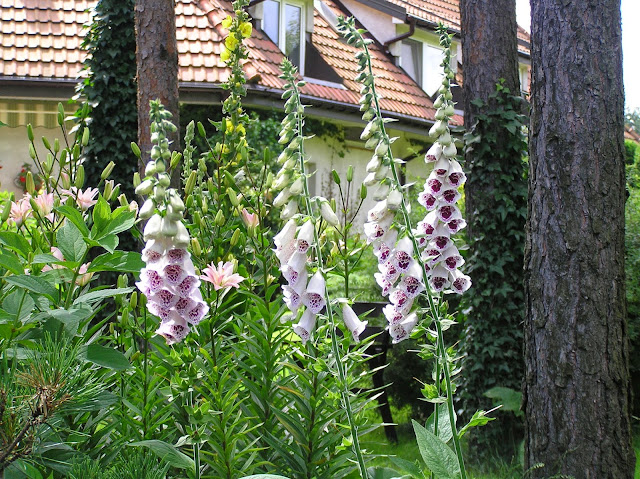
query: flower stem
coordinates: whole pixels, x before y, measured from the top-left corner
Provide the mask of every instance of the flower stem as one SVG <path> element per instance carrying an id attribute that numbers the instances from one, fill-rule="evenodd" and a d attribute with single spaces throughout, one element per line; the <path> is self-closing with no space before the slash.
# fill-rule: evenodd
<path id="1" fill-rule="evenodd" d="M 361 478 L 368 479 L 364 458 L 359 441 L 358 431 L 349 396 L 349 390 L 345 366 L 342 361 L 342 353 L 336 330 L 337 329 L 325 280 L 325 296 L 327 300 L 326 312 L 329 321 L 332 352 L 334 357 L 339 380 L 342 388 L 341 392 L 342 403 L 347 417 L 351 435 L 352 449 L 356 457 Z M 300 170 L 303 178 L 304 200 L 308 216 L 315 220 L 313 213 L 304 162 L 303 129 L 303 119 L 302 114 L 297 114 L 297 129 L 300 140 L 299 153 Z M 323 269 L 324 263 L 317 228 L 314 227 L 314 236 L 316 256 L 319 271 L 325 276 Z M 287 80 L 291 82 L 293 92 L 297 103 L 301 105 L 298 87 L 293 74 Z"/>

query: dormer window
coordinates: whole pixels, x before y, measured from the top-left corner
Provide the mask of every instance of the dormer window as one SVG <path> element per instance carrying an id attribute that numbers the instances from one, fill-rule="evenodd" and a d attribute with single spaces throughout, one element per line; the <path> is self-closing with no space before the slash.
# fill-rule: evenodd
<path id="1" fill-rule="evenodd" d="M 417 28 L 411 37 L 393 44 L 390 49 L 392 54 L 398 58 L 399 64 L 405 71 L 429 96 L 433 96 L 437 92 L 442 80 L 442 69 L 440 65 L 443 57 L 443 53 L 442 49 L 438 44 L 438 40 L 436 36 L 431 33 Z M 452 44 L 452 54 L 455 58 L 457 54 L 457 44 Z M 403 24 L 397 32 L 400 36 L 407 27 Z M 457 62 L 453 62 L 454 72 Z"/>
<path id="2" fill-rule="evenodd" d="M 261 2 L 262 8 L 262 18 L 261 25 L 262 29 L 273 42 L 276 43 L 293 64 L 299 68 L 301 74 L 304 74 L 305 34 L 305 5 L 303 1 L 289 0 L 266 0 Z"/>

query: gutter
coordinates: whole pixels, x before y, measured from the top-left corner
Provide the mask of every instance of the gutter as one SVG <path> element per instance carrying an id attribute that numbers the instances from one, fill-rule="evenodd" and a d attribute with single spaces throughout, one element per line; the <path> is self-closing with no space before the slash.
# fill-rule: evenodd
<path id="1" fill-rule="evenodd" d="M 390 45 L 403 40 L 410 37 L 414 34 L 417 21 L 416 17 L 411 16 L 407 16 L 405 22 L 408 22 L 409 26 L 409 31 L 402 34 L 383 43 L 383 45 L 387 54 L 390 54 L 390 48 L 389 50 Z"/>

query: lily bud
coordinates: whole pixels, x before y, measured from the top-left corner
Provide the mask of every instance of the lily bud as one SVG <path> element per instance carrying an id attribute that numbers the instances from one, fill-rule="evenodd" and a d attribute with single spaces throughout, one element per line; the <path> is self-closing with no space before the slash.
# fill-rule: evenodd
<path id="1" fill-rule="evenodd" d="M 105 180 L 109 177 L 113 170 L 115 166 L 115 162 L 111 161 L 109 163 L 104 169 L 101 174 L 101 180 Z"/>
<path id="2" fill-rule="evenodd" d="M 195 184 L 197 177 L 197 173 L 196 171 L 192 171 L 189 176 L 186 183 L 184 191 L 187 197 L 192 194 L 193 190 L 194 190 Z"/>
<path id="3" fill-rule="evenodd" d="M 191 248 L 195 256 L 200 256 L 202 252 L 202 250 L 199 242 L 197 238 L 191 238 Z"/>
<path id="4" fill-rule="evenodd" d="M 85 173 L 83 165 L 79 165 L 77 168 L 76 172 L 76 176 L 74 184 L 77 188 L 81 188 L 84 184 L 85 178 Z"/>

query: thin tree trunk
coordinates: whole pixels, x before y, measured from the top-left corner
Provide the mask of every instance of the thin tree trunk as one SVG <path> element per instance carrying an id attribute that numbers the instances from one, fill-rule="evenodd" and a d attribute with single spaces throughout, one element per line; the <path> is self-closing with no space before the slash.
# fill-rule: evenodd
<path id="1" fill-rule="evenodd" d="M 159 98 L 163 104 L 173 115 L 173 123 L 179 127 L 178 58 L 176 35 L 175 6 L 174 0 L 137 0 L 135 8 L 136 37 L 137 47 L 136 53 L 137 67 L 138 93 L 137 99 L 138 109 L 138 144 L 143 154 L 142 162 L 146 163 L 151 146 L 150 135 L 149 102 Z M 174 149 L 179 149 L 180 145 L 179 135 L 176 131 L 169 139 L 172 143 Z M 176 187 L 179 183 L 179 175 L 174 173 L 172 180 L 172 186 Z M 143 171 L 145 165 L 141 164 L 139 171 Z"/>
<path id="2" fill-rule="evenodd" d="M 526 439 L 525 468 L 541 463 L 545 466 L 530 472 L 533 478 L 547 478 L 554 474 L 567 474 L 577 479 L 632 478 L 635 460 L 631 446 L 629 403 L 628 343 L 625 313 L 624 252 L 624 206 L 625 198 L 620 0 L 590 0 L 579 2 L 555 0 L 532 0 L 532 112 L 530 134 L 530 166 L 528 232 L 525 260 L 525 290 L 527 305 L 525 328 L 526 383 L 525 387 Z"/>
<path id="3" fill-rule="evenodd" d="M 465 324 L 462 403 L 465 415 L 469 416 L 479 409 L 490 409 L 493 404 L 483 393 L 496 386 L 520 390 L 524 367 L 522 353 L 522 325 L 524 304 L 522 280 L 524 213 L 526 205 L 524 171 L 521 154 L 513 148 L 514 133 L 508 131 L 505 121 L 486 122 L 476 134 L 482 134 L 484 145 L 496 138 L 489 152 L 486 147 L 467 150 L 465 157 L 465 170 L 469 173 L 465 188 L 465 204 L 468 220 L 467 232 L 471 254 L 468 264 L 475 285 L 466 298 L 469 313 Z M 485 115 L 498 107 L 490 98 L 501 78 L 513 96 L 520 94 L 519 84 L 515 0 L 460 0 L 461 16 L 465 129 L 470 132 L 480 114 Z M 505 456 L 513 455 L 522 437 L 522 423 L 510 412 L 498 413 L 498 419 L 474 433 L 474 449 L 479 452 L 500 450 Z M 509 297 L 498 305 L 493 304 L 499 291 L 510 291 Z M 513 208 L 506 207 L 503 197 L 510 197 Z M 483 100 L 483 107 L 471 102 L 478 99 Z M 493 268 L 498 261 L 502 270 Z"/>

